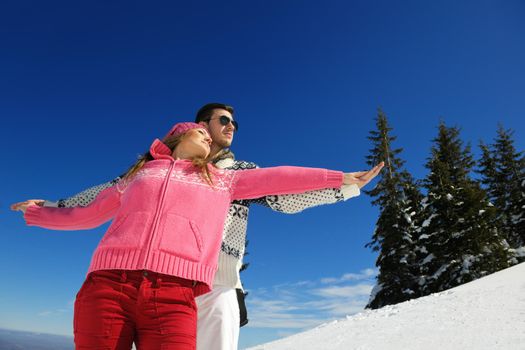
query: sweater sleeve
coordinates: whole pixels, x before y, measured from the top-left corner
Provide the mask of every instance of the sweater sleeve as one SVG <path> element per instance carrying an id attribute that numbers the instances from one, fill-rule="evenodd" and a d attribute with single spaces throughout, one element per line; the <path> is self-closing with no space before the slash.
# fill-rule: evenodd
<path id="1" fill-rule="evenodd" d="M 37 226 L 50 229 L 59 230 L 72 230 L 89 229 L 94 228 L 110 220 L 115 214 L 120 206 L 120 193 L 116 186 L 112 186 L 99 193 L 94 200 L 88 206 L 84 207 L 60 208 L 33 206 L 28 207 L 24 215 L 27 226 Z"/>
<path id="2" fill-rule="evenodd" d="M 258 200 L 263 204 L 276 211 L 288 214 L 293 214 L 301 212 L 306 209 L 322 205 L 333 204 L 338 202 L 345 201 L 353 197 L 359 196 L 360 192 L 359 187 L 354 184 L 352 185 L 343 185 L 340 189 L 336 188 L 332 188 L 306 192 L 298 194 L 278 195 L 270 195 Z"/>
<path id="3" fill-rule="evenodd" d="M 256 198 L 272 194 L 273 195 L 291 194 L 328 188 L 340 188 L 343 181 L 343 172 L 322 169 L 285 166 L 280 167 L 260 168 L 235 172 L 235 178 L 232 190 L 232 199 L 249 199 Z"/>
<path id="4" fill-rule="evenodd" d="M 120 182 L 123 176 L 121 176 L 105 183 L 90 187 L 72 196 L 67 198 L 61 199 L 55 202 L 48 200 L 45 201 L 43 206 L 48 207 L 66 207 L 66 208 L 78 206 L 86 206 L 90 204 L 97 196 L 101 192 L 107 188 L 114 186 Z"/>

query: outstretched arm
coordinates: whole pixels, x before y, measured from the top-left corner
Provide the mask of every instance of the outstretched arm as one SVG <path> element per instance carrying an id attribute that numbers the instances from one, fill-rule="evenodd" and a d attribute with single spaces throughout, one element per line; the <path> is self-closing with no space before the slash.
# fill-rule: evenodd
<path id="1" fill-rule="evenodd" d="M 95 200 L 85 207 L 61 208 L 43 207 L 34 203 L 34 201 L 28 201 L 12 205 L 11 209 L 23 212 L 27 225 L 32 226 L 37 226 L 50 229 L 61 230 L 71 230 L 88 229 L 96 227 L 111 219 L 115 214 L 120 206 L 120 193 L 117 188 L 113 186 L 99 193 Z"/>
<path id="2" fill-rule="evenodd" d="M 232 192 L 232 199 L 252 199 L 272 194 L 274 195 L 300 193 L 327 188 L 338 188 L 342 185 L 344 176 L 342 172 L 328 170 L 324 169 L 287 166 L 279 166 L 281 167 L 261 168 L 235 172 L 235 177 Z"/>
<path id="3" fill-rule="evenodd" d="M 383 164 L 382 162 L 369 171 L 361 172 L 347 173 L 344 180 L 347 184 L 343 185 L 340 189 L 336 188 L 311 191 L 299 194 L 279 195 L 271 195 L 253 200 L 253 202 L 267 206 L 273 210 L 289 214 L 298 213 L 309 208 L 321 205 L 331 204 L 342 201 L 345 201 L 360 194 L 360 189 L 374 178 L 382 170 Z"/>
<path id="4" fill-rule="evenodd" d="M 66 208 L 80 206 L 84 207 L 89 205 L 96 198 L 99 193 L 108 188 L 114 186 L 121 181 L 121 177 L 118 177 L 112 180 L 86 189 L 70 197 L 65 198 L 57 201 L 56 202 L 47 200 L 40 200 L 42 205 L 46 207 L 62 207 Z"/>
<path id="5" fill-rule="evenodd" d="M 45 207 L 54 207 L 67 208 L 79 206 L 83 207 L 87 206 L 97 197 L 99 193 L 106 189 L 116 185 L 121 181 L 121 177 L 114 178 L 115 179 L 102 184 L 96 185 L 86 189 L 70 197 L 65 198 L 57 201 L 52 201 L 44 199 L 32 199 L 17 203 L 12 205 L 12 209 L 15 210 L 13 207 L 26 207 L 30 205 L 37 205 Z"/>
<path id="6" fill-rule="evenodd" d="M 252 169 L 235 173 L 235 182 L 232 191 L 232 199 L 251 199 L 273 194 L 275 195 L 299 193 L 326 188 L 340 188 L 343 184 L 348 185 L 356 184 L 360 189 L 378 175 L 384 164 L 380 163 L 369 171 L 349 173 L 343 173 L 336 171 L 314 168 L 306 168 L 286 166 L 258 169 Z"/>
<path id="7" fill-rule="evenodd" d="M 322 205 L 332 204 L 350 199 L 359 195 L 360 191 L 358 186 L 354 184 L 352 185 L 344 185 L 340 188 L 322 189 L 323 190 L 310 191 L 300 194 L 278 195 L 270 195 L 259 199 L 253 200 L 253 203 L 261 204 L 272 209 L 272 210 L 288 214 L 293 214 L 301 212 L 306 209 Z"/>

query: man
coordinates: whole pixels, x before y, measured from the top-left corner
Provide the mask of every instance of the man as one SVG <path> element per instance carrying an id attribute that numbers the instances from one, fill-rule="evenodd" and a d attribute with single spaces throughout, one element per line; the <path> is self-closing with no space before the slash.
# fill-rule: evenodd
<path id="1" fill-rule="evenodd" d="M 379 173 L 370 171 L 365 173 L 354 173 L 357 184 L 344 186 L 340 189 L 330 189 L 308 192 L 298 195 L 289 195 L 269 196 L 257 199 L 236 201 L 232 202 L 225 223 L 217 273 L 214 282 L 213 291 L 197 298 L 198 315 L 197 350 L 237 350 L 239 328 L 248 323 L 240 275 L 245 249 L 247 223 L 250 204 L 258 204 L 266 206 L 276 211 L 286 213 L 296 213 L 310 207 L 339 202 L 360 194 L 359 189 Z M 219 103 L 211 103 L 202 107 L 197 113 L 195 122 L 206 126 L 212 139 L 211 156 L 216 167 L 242 171 L 256 167 L 255 163 L 236 160 L 229 148 L 239 127 L 233 116 L 235 110 L 230 106 Z M 118 183 L 122 179 L 118 177 L 110 182 L 92 187 L 69 198 L 55 202 L 43 201 L 43 205 L 65 207 L 86 206 L 103 190 Z"/>

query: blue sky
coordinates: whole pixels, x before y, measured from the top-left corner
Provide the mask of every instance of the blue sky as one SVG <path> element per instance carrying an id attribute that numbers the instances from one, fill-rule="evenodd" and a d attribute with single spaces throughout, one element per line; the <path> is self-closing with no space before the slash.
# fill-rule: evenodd
<path id="1" fill-rule="evenodd" d="M 367 138 L 379 105 L 387 113 L 408 168 L 417 179 L 426 176 L 424 165 L 440 120 L 462 128 L 462 139 L 473 144 L 476 155 L 479 140 L 492 141 L 498 123 L 515 130 L 516 147 L 524 151 L 525 51 L 525 4 L 520 1 L 294 1 L 162 2 L 112 1 L 70 2 L 4 1 L 0 8 L 0 138 L 4 160 L 0 206 L 1 255 L 0 327 L 71 335 L 72 302 L 82 282 L 93 251 L 106 226 L 89 231 L 61 232 L 25 227 L 19 213 L 9 212 L 9 204 L 28 198 L 58 199 L 120 175 L 155 137 L 162 136 L 173 123 L 191 119 L 203 103 L 218 101 L 234 105 L 240 128 L 232 148 L 238 157 L 265 166 L 288 164 L 354 171 L 366 168 L 365 157 L 371 146 Z M 321 207 L 291 217 L 253 206 L 249 226 L 248 269 L 244 274 L 251 323 L 241 331 L 241 346 L 265 342 L 357 311 L 365 304 L 374 280 L 375 254 L 364 247 L 372 235 L 377 212 L 366 195 L 343 204 Z"/>

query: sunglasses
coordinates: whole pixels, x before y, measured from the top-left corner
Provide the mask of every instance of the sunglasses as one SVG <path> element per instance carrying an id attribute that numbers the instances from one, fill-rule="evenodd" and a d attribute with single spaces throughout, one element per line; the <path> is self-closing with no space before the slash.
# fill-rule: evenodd
<path id="1" fill-rule="evenodd" d="M 217 118 L 211 118 L 207 120 L 209 121 L 213 119 L 219 119 L 220 124 L 224 126 L 228 125 L 231 122 L 234 127 L 234 131 L 237 132 L 239 127 L 238 122 L 232 119 L 227 116 L 224 115 Z"/>

